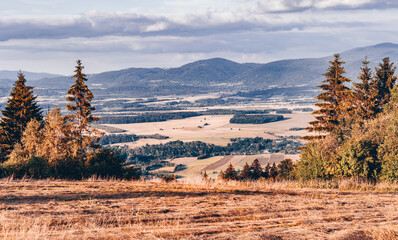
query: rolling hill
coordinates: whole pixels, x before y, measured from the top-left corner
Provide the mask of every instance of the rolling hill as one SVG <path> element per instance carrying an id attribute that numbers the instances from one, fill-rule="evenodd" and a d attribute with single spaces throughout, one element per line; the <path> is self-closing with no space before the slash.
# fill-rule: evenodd
<path id="1" fill-rule="evenodd" d="M 164 69 L 160 68 L 132 68 L 89 75 L 88 84 L 98 99 L 109 97 L 145 97 L 207 93 L 212 92 L 265 91 L 269 94 L 295 94 L 311 96 L 315 94 L 314 91 L 323 79 L 322 74 L 327 71 L 329 62 L 334 57 L 328 56 L 321 58 L 295 59 L 277 61 L 264 64 L 248 63 L 241 64 L 226 59 L 218 58 L 196 61 L 177 68 Z M 341 53 L 342 60 L 346 62 L 344 66 L 348 77 L 355 81 L 360 70 L 361 64 L 366 55 L 373 69 L 384 57 L 389 56 L 391 61 L 398 62 L 398 45 L 391 43 L 383 43 L 377 45 L 357 48 Z M 66 91 L 73 81 L 70 77 L 43 74 L 25 73 L 30 84 L 36 87 L 37 94 L 47 96 L 56 96 Z M 13 82 L 15 78 L 16 72 L 0 71 L 0 94 L 7 93 Z"/>

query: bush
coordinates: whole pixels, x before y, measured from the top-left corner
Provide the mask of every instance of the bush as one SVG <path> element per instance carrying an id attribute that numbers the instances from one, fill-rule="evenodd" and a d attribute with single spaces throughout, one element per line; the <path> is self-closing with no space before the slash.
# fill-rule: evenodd
<path id="1" fill-rule="evenodd" d="M 97 152 L 93 153 L 87 157 L 86 166 L 87 171 L 89 175 L 95 175 L 103 177 L 122 177 L 123 174 L 122 165 L 123 160 L 119 151 L 115 149 L 109 148 L 102 148 Z"/>
<path id="2" fill-rule="evenodd" d="M 343 177 L 358 177 L 364 179 L 371 180 L 375 180 L 378 176 L 380 169 L 381 165 L 377 157 L 377 145 L 371 141 L 362 139 L 358 140 L 349 141 L 344 144 L 342 148 L 339 152 L 339 160 Z"/>
<path id="3" fill-rule="evenodd" d="M 141 169 L 137 167 L 133 166 L 127 166 L 122 169 L 123 174 L 123 178 L 129 180 L 139 180 L 142 174 Z"/>
<path id="4" fill-rule="evenodd" d="M 32 178 L 39 179 L 48 178 L 50 175 L 50 167 L 47 160 L 43 158 L 39 157 L 33 157 L 28 161 L 27 166 L 27 170 L 29 174 Z"/>
<path id="5" fill-rule="evenodd" d="M 171 182 L 176 181 L 176 176 L 173 174 L 169 176 L 164 176 L 162 177 L 162 181 L 167 183 Z"/>
<path id="6" fill-rule="evenodd" d="M 302 159 L 298 163 L 296 171 L 296 176 L 300 179 L 304 180 L 321 179 L 326 179 L 326 171 L 320 149 L 320 144 L 317 142 L 310 142 L 305 148 L 300 157 Z"/>
<path id="7" fill-rule="evenodd" d="M 284 179 L 290 179 L 294 178 L 293 174 L 294 166 L 293 161 L 290 159 L 285 159 L 281 161 L 279 165 L 278 163 L 278 174 L 279 178 Z"/>

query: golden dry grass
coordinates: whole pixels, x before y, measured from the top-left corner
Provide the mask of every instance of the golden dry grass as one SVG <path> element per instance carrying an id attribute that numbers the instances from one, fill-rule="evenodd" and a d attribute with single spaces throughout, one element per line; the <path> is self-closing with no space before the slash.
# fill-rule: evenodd
<path id="1" fill-rule="evenodd" d="M 260 182 L 252 183 L 191 181 L 167 184 L 155 181 L 143 181 L 135 182 L 97 179 L 78 181 L 45 180 L 41 181 L 0 179 L 0 239 L 7 239 L 355 239 L 396 239 L 398 222 L 398 184 L 381 184 L 375 185 L 348 181 L 336 182 Z"/>

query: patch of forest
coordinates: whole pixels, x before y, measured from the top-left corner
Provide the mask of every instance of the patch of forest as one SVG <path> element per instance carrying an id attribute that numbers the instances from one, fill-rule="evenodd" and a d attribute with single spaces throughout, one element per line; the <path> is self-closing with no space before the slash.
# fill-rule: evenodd
<path id="1" fill-rule="evenodd" d="M 294 154 L 298 153 L 298 149 L 303 145 L 299 142 L 286 139 L 280 139 L 276 140 L 266 139 L 259 137 L 254 138 L 233 138 L 227 146 L 219 146 L 198 141 L 188 142 L 178 141 L 174 141 L 163 144 L 151 145 L 143 146 L 139 148 L 128 150 L 129 154 L 128 162 L 142 166 L 147 166 L 152 163 L 162 160 L 169 159 L 187 157 L 198 157 L 198 160 L 215 156 L 234 155 L 250 155 L 261 154 L 265 152 L 275 153 L 282 152 L 286 154 Z"/>
<path id="2" fill-rule="evenodd" d="M 145 135 L 125 134 L 107 134 L 109 135 L 105 135 L 100 138 L 99 143 L 102 145 L 107 145 L 119 143 L 125 143 L 138 141 L 140 139 L 167 139 L 170 137 L 158 134 L 150 135 Z"/>
<path id="3" fill-rule="evenodd" d="M 236 114 L 230 119 L 230 123 L 241 124 L 261 124 L 279 121 L 283 120 L 285 118 L 281 115 L 270 115 L 268 114 L 264 115 L 260 115 Z"/>

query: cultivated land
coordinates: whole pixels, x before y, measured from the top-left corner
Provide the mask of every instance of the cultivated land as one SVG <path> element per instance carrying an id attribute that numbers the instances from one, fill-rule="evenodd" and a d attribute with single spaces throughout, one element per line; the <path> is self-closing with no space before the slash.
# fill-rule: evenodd
<path id="1" fill-rule="evenodd" d="M 52 180 L 40 181 L 2 179 L 0 183 L 0 239 L 7 239 L 355 239 L 396 239 L 398 227 L 398 185 L 383 185 L 358 184 L 351 182 L 330 183 L 324 182 L 305 183 L 291 182 L 225 183 L 219 182 L 171 183 L 92 180 L 80 181 L 56 181 Z M 330 187 L 334 189 L 316 189 L 312 187 Z"/>
<path id="2" fill-rule="evenodd" d="M 305 130 L 297 131 L 291 131 L 290 128 L 304 128 L 308 126 L 308 123 L 314 119 L 310 112 L 293 112 L 293 114 L 283 114 L 286 119 L 282 121 L 263 124 L 230 124 L 229 121 L 233 115 L 213 115 L 201 116 L 177 120 L 171 120 L 164 122 L 138 123 L 132 124 L 105 124 L 108 126 L 115 127 L 137 135 L 146 135 L 159 134 L 171 137 L 167 141 L 161 140 L 154 140 L 142 139 L 137 142 L 126 144 L 133 148 L 142 146 L 148 144 L 158 144 L 176 140 L 189 141 L 201 141 L 212 144 L 225 146 L 230 142 L 230 138 L 246 138 L 261 137 L 269 139 L 277 139 L 277 136 L 302 136 L 308 134 Z"/>

